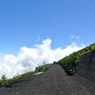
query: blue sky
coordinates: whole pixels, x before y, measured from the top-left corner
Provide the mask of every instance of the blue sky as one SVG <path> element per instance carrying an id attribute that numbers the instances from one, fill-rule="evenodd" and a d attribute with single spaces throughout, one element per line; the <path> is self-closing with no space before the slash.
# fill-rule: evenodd
<path id="1" fill-rule="evenodd" d="M 51 38 L 53 42 L 52 43 L 52 48 L 62 47 L 64 48 L 65 46 L 70 44 L 70 35 L 81 36 L 81 42 L 85 44 L 91 44 L 95 42 L 95 4 L 94 6 L 95 2 L 94 0 L 0 0 L 0 52 L 3 53 L 14 53 L 18 51 L 20 47 L 25 46 L 30 47 L 36 43 L 35 40 L 37 40 L 38 37 L 42 39 Z"/>
<path id="2" fill-rule="evenodd" d="M 88 45 L 93 44 L 95 41 L 95 0 L 0 0 L 0 76 L 5 73 L 6 73 L 7 77 L 12 77 L 18 73 L 24 73 L 31 70 L 32 71 L 39 65 L 37 64 L 42 65 L 44 60 L 46 64 L 47 63 L 52 63 L 54 60 L 57 61 L 73 52 L 83 48 Z"/>

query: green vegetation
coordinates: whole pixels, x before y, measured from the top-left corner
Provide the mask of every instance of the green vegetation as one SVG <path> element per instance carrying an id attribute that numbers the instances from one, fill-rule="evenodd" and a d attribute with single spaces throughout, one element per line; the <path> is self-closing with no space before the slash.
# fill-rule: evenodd
<path id="1" fill-rule="evenodd" d="M 91 45 L 87 47 L 86 47 L 83 49 L 73 53 L 68 56 L 64 57 L 64 58 L 59 60 L 58 63 L 66 70 L 67 74 L 73 75 L 76 71 L 76 67 L 79 61 L 81 55 L 82 55 L 93 50 L 95 50 L 95 43 Z"/>
<path id="2" fill-rule="evenodd" d="M 40 72 L 41 72 L 47 69 L 52 65 L 50 64 L 47 64 L 37 67 L 35 71 L 25 73 L 25 74 L 18 75 L 13 77 L 14 78 L 7 79 L 6 75 L 4 73 L 1 77 L 0 82 L 0 86 L 6 84 L 7 84 L 20 78 L 23 77 L 33 74 L 37 72 L 37 68 L 39 73 Z"/>
<path id="3" fill-rule="evenodd" d="M 6 75 L 3 74 L 1 77 L 0 81 L 0 85 L 3 85 L 16 80 L 17 79 L 18 79 L 25 76 L 30 75 L 35 73 L 35 71 L 33 72 L 34 71 L 30 72 L 27 72 L 27 73 L 15 76 L 13 78 L 7 79 Z"/>
<path id="4" fill-rule="evenodd" d="M 39 66 L 36 68 L 36 72 L 42 72 L 49 68 L 51 65 L 49 64 L 44 64 L 46 65 Z"/>

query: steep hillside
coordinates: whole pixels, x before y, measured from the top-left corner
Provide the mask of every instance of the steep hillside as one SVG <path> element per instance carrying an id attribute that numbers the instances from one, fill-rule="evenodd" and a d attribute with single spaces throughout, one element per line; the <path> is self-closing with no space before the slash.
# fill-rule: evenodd
<path id="1" fill-rule="evenodd" d="M 80 58 L 79 63 L 78 63 L 75 75 L 82 80 L 90 84 L 95 87 L 95 50 L 92 51 L 82 55 Z"/>
<path id="2" fill-rule="evenodd" d="M 81 55 L 82 56 L 84 54 L 89 52 L 95 50 L 95 43 L 83 49 L 73 53 L 68 56 L 64 57 L 64 58 L 59 60 L 58 63 L 65 69 L 68 74 L 72 75 L 76 72 L 76 68 L 79 61 Z"/>

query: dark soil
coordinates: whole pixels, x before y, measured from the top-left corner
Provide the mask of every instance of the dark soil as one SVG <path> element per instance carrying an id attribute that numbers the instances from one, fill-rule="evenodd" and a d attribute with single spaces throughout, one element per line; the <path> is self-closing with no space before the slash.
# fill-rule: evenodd
<path id="1" fill-rule="evenodd" d="M 65 71 L 64 71 L 60 65 L 56 64 L 54 65 L 53 65 L 47 70 L 43 73 L 38 75 L 30 75 L 19 79 L 14 82 L 13 82 L 8 85 L 6 85 L 2 87 L 0 87 L 0 95 L 95 95 L 95 89 L 89 85 L 81 81 L 74 76 L 70 76 L 66 75 Z"/>

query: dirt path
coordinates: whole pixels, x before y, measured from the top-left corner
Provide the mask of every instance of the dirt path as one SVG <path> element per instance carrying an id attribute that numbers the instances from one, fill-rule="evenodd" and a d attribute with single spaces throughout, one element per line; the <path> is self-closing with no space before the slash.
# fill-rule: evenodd
<path id="1" fill-rule="evenodd" d="M 79 80 L 74 76 L 67 76 L 65 72 L 62 68 L 61 66 L 56 64 L 57 65 L 54 65 L 48 69 L 48 70 L 41 74 L 37 75 L 30 75 L 26 77 L 19 79 L 14 83 L 11 84 L 10 87 L 1 87 L 0 90 L 0 95 L 95 95 L 95 91 L 94 88 L 87 84 L 83 82 L 82 82 Z"/>

